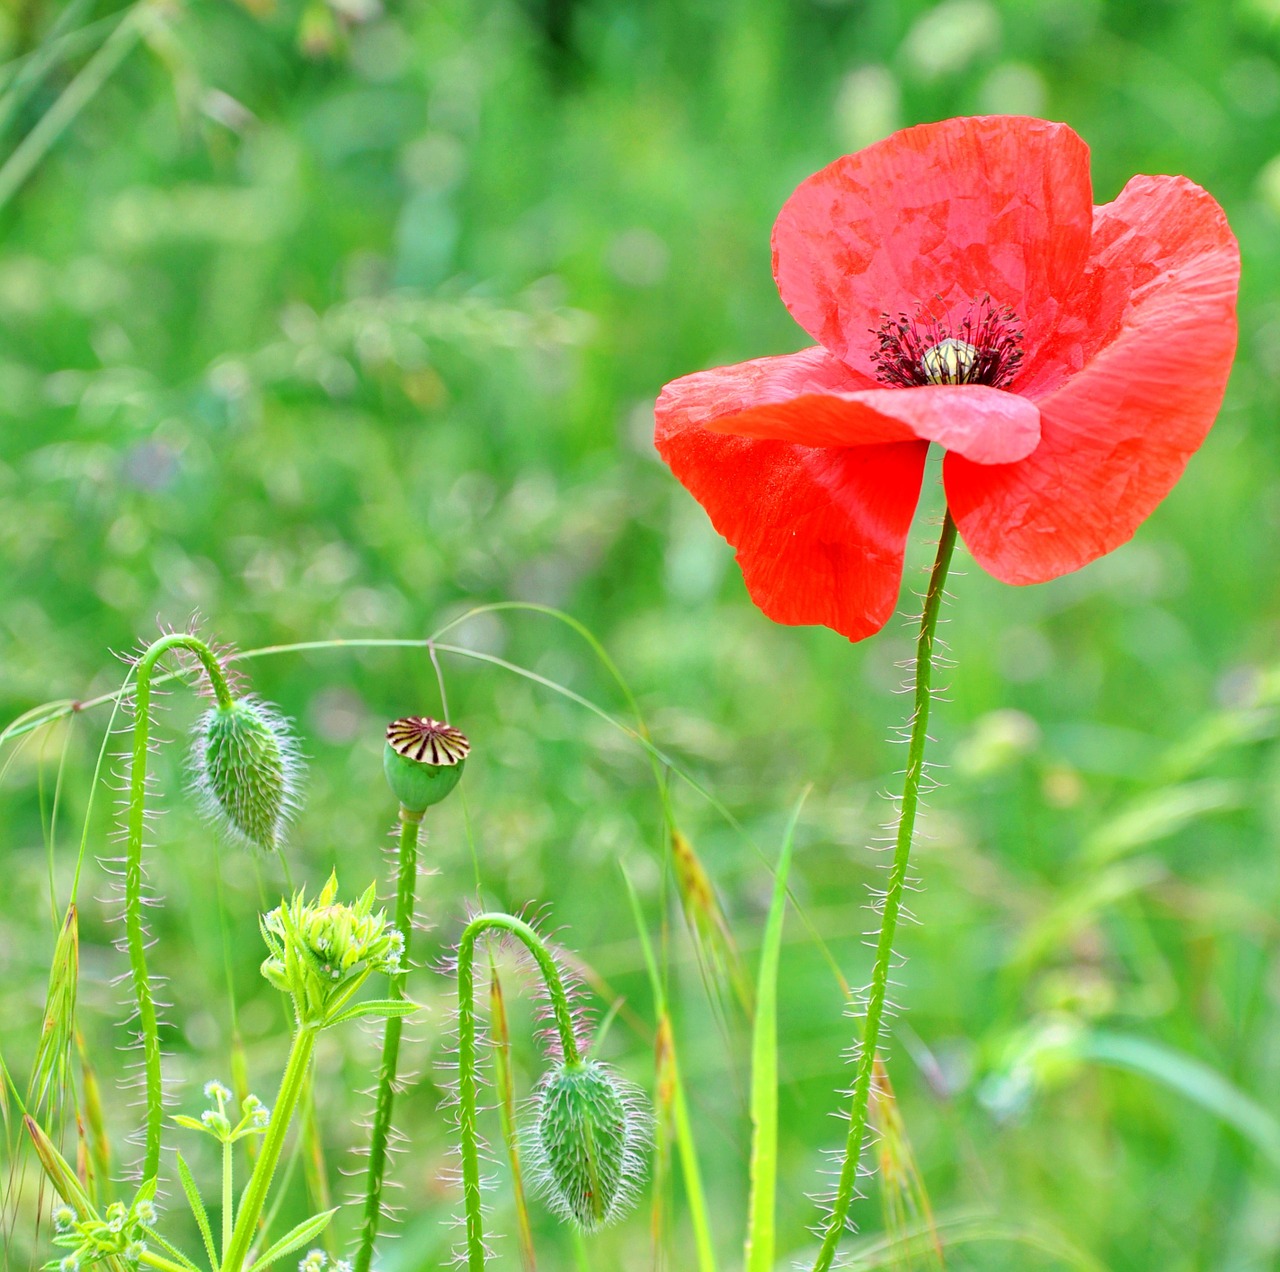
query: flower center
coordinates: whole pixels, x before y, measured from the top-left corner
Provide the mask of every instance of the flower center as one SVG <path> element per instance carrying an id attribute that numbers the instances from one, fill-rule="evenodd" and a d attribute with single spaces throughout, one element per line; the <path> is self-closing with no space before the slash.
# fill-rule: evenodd
<path id="1" fill-rule="evenodd" d="M 874 331 L 878 347 L 870 355 L 881 383 L 898 387 L 976 384 L 1005 388 L 1012 380 L 1022 360 L 1022 332 L 1015 313 L 1007 307 L 997 307 L 989 296 L 973 301 L 958 322 L 939 317 L 921 306 L 913 317 L 884 315 L 881 325 Z"/>

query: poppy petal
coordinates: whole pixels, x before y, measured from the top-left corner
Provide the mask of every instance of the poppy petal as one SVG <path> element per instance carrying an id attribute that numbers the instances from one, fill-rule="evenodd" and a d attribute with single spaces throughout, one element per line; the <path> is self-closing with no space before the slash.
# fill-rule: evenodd
<path id="1" fill-rule="evenodd" d="M 988 468 L 951 453 L 943 466 L 948 501 L 963 538 L 978 562 L 997 578 L 1014 585 L 1044 581 L 1080 567 L 1126 542 L 1173 486 L 1212 425 L 1224 393 L 1236 344 L 1235 302 L 1239 273 L 1239 248 L 1218 203 L 1185 177 L 1134 177 L 1113 203 L 1096 209 L 1093 257 L 1073 308 L 1080 327 L 1095 333 L 1083 350 L 1090 361 L 1040 400 L 1042 440 L 1035 453 L 1018 463 Z"/>
<path id="2" fill-rule="evenodd" d="M 982 464 L 1008 464 L 1032 454 L 1040 440 L 1039 410 L 1030 399 L 982 385 L 943 385 L 901 389 L 884 388 L 829 394 L 808 393 L 780 402 L 770 402 L 712 420 L 707 426 L 715 431 L 747 437 L 785 441 L 809 447 L 844 447 L 899 441 L 930 440 Z"/>
<path id="3" fill-rule="evenodd" d="M 752 599 L 771 619 L 784 624 L 823 624 L 856 641 L 877 632 L 893 613 L 900 588 L 906 540 L 922 483 L 927 445 L 916 442 L 837 449 L 818 449 L 726 435 L 708 430 L 695 418 L 706 406 L 690 376 L 665 387 L 657 402 L 655 444 L 676 477 L 704 507 L 717 531 L 733 546 Z"/>
<path id="4" fill-rule="evenodd" d="M 940 319 L 984 296 L 1012 309 L 1021 321 L 1029 355 L 1053 326 L 1062 300 L 1073 292 L 1087 260 L 1092 224 L 1092 198 L 1087 145 L 1065 125 L 1013 115 L 952 119 L 908 129 L 835 162 L 801 183 L 782 209 L 773 231 L 774 274 L 783 300 L 793 317 L 812 337 L 857 370 L 873 375 L 871 333 L 887 314 L 913 314 L 921 301 L 937 307 Z"/>

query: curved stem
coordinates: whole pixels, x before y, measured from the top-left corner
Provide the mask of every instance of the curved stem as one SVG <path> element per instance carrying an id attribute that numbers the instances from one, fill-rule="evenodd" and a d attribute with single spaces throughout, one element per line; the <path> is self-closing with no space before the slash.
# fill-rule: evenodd
<path id="1" fill-rule="evenodd" d="M 851 1098 L 848 1132 L 835 1196 L 813 1272 L 828 1272 L 848 1222 L 868 1119 L 868 1107 L 885 1006 L 885 1000 L 920 795 L 931 700 L 937 624 L 946 581 L 956 541 L 956 525 L 948 511 L 943 524 L 926 596 L 916 646 L 914 700 L 904 785 L 888 887 L 884 897 L 881 924 L 866 1007 L 857 1068 Z"/>
<path id="2" fill-rule="evenodd" d="M 393 1015 L 385 1023 L 382 1059 L 370 1142 L 365 1207 L 360 1243 L 355 1262 L 355 1272 L 369 1272 L 381 1215 L 381 1205 L 403 1020 Z M 419 833 L 424 814 L 401 806 L 399 814 L 398 876 L 395 924 L 404 941 L 401 972 L 390 978 L 389 998 L 403 999 L 409 963 L 414 917 Z"/>
<path id="3" fill-rule="evenodd" d="M 178 647 L 196 653 L 209 677 L 219 706 L 228 707 L 232 701 L 225 674 L 207 644 L 190 634 L 172 634 L 155 641 L 142 656 L 136 667 L 135 705 L 126 828 L 125 911 L 126 941 L 143 1048 L 146 1115 L 145 1152 L 142 1175 L 144 1180 L 154 1178 L 159 1172 L 163 1105 L 161 1062 L 156 1009 L 146 963 L 146 939 L 142 914 L 142 855 L 145 825 L 146 790 L 150 742 L 152 675 L 161 656 Z"/>
<path id="4" fill-rule="evenodd" d="M 313 1026 L 300 1026 L 294 1037 L 285 1071 L 259 1155 L 237 1211 L 229 1246 L 223 1255 L 222 1272 L 241 1272 L 247 1258 L 296 1107 L 303 1091 L 317 1031 Z"/>
<path id="5" fill-rule="evenodd" d="M 542 938 L 530 925 L 512 915 L 499 912 L 485 912 L 475 918 L 466 926 L 459 946 L 457 968 L 459 1024 L 459 1113 L 468 1272 L 483 1272 L 485 1263 L 477 1123 L 478 1081 L 474 995 L 474 960 L 476 940 L 484 931 L 499 930 L 517 938 L 528 948 L 539 968 L 551 1003 L 565 1063 L 572 1066 L 581 1062 L 568 997 L 558 966 Z"/>

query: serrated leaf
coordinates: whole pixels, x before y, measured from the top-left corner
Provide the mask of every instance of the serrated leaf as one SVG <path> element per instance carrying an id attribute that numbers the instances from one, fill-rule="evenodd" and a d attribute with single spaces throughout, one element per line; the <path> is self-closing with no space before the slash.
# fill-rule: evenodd
<path id="1" fill-rule="evenodd" d="M 269 1267 L 274 1261 L 308 1243 L 322 1232 L 336 1212 L 336 1208 L 312 1217 L 292 1229 L 265 1251 L 251 1267 L 248 1272 L 260 1272 Z"/>
<path id="2" fill-rule="evenodd" d="M 185 1160 L 179 1151 L 176 1156 L 176 1164 L 181 1184 L 199 1229 L 212 1268 L 217 1268 L 220 1261 L 217 1254 L 208 1214 L 193 1177 Z"/>
<path id="3" fill-rule="evenodd" d="M 408 1016 L 419 1009 L 419 1004 L 405 1000 L 385 999 L 367 1001 L 345 1010 L 326 1022 L 326 1027 L 332 1027 L 356 1019 L 376 1017 Z"/>

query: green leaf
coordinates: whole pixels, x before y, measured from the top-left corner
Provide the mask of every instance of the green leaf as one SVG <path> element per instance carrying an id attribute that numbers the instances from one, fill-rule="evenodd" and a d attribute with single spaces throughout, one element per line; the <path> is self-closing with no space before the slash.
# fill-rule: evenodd
<path id="1" fill-rule="evenodd" d="M 759 960 L 752 1045 L 751 1116 L 753 1130 L 750 1171 L 751 1182 L 744 1259 L 745 1272 L 773 1272 L 775 1261 L 775 1223 L 777 1172 L 777 1086 L 778 1082 L 777 995 L 780 956 L 787 901 L 787 880 L 790 868 L 795 829 L 808 792 L 807 788 L 797 803 L 786 830 L 775 873 L 773 892 Z"/>
<path id="2" fill-rule="evenodd" d="M 212 1231 L 206 1208 L 187 1164 L 179 1151 L 176 1156 L 176 1164 L 181 1184 L 199 1229 L 212 1269 L 218 1268 L 220 1262 L 216 1250 Z"/>
<path id="3" fill-rule="evenodd" d="M 1280 1123 L 1275 1116 L 1213 1068 L 1186 1054 L 1144 1038 L 1116 1033 L 1097 1032 L 1084 1035 L 1077 1044 L 1077 1053 L 1083 1058 L 1133 1072 L 1152 1079 L 1191 1100 L 1232 1127 L 1253 1144 L 1275 1165 L 1280 1166 Z"/>
<path id="4" fill-rule="evenodd" d="M 1093 832 L 1082 847 L 1085 857 L 1096 863 L 1112 861 L 1148 844 L 1168 838 L 1206 815 L 1234 810 L 1247 803 L 1248 791 L 1242 782 L 1214 779 L 1206 779 L 1158 789 L 1136 799 L 1126 809 Z"/>
<path id="5" fill-rule="evenodd" d="M 185 1115 L 172 1115 L 171 1119 L 176 1125 L 211 1135 L 211 1129 L 198 1119 Z"/>
<path id="6" fill-rule="evenodd" d="M 262 1272 L 278 1259 L 313 1240 L 327 1225 L 336 1212 L 336 1208 L 312 1217 L 292 1229 L 265 1251 L 250 1268 L 248 1272 Z"/>
<path id="7" fill-rule="evenodd" d="M 405 1000 L 386 999 L 367 1001 L 345 1010 L 325 1022 L 325 1027 L 332 1027 L 355 1019 L 382 1016 L 380 1017 L 406 1016 L 418 1010 L 419 1004 Z"/>

